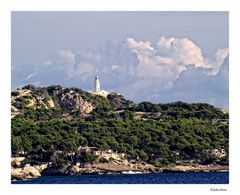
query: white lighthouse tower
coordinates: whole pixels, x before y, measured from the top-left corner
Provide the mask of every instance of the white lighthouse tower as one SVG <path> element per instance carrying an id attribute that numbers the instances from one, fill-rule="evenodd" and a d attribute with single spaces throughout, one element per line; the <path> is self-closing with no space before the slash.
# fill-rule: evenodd
<path id="1" fill-rule="evenodd" d="M 97 77 L 96 75 L 94 84 L 95 90 L 95 92 L 100 92 L 100 82 L 98 78 L 98 75 Z"/>
<path id="2" fill-rule="evenodd" d="M 88 92 L 94 95 L 99 95 L 105 97 L 107 97 L 109 93 L 108 91 L 102 90 L 101 90 L 100 86 L 100 82 L 97 75 L 96 77 L 95 75 L 94 85 L 94 89 L 90 91 L 88 91 Z"/>

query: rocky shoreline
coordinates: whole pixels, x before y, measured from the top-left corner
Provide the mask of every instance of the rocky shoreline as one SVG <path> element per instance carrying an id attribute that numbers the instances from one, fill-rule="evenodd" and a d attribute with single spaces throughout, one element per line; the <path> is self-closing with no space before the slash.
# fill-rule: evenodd
<path id="1" fill-rule="evenodd" d="M 173 172 L 228 172 L 229 168 L 228 166 L 217 165 L 213 164 L 207 165 L 194 164 L 186 165 L 180 165 L 164 167 L 157 167 L 153 165 L 145 163 L 137 164 L 132 164 L 130 163 L 125 165 L 117 164 L 113 162 L 107 163 L 98 163 L 88 164 L 81 168 L 79 165 L 72 165 L 72 164 L 57 166 L 52 166 L 48 164 L 37 165 L 35 166 L 31 166 L 28 164 L 23 167 L 19 168 L 12 168 L 11 173 L 11 180 L 20 180 L 31 179 L 36 178 L 42 176 L 54 176 L 59 175 L 63 176 L 70 175 L 99 174 L 109 174 L 120 173 L 124 174 L 145 173 L 150 173 Z"/>
<path id="2" fill-rule="evenodd" d="M 20 180 L 31 179 L 36 178 L 41 176 L 40 171 L 34 166 L 30 166 L 28 163 L 26 166 L 19 168 L 12 168 L 11 171 L 11 180 Z"/>
<path id="3" fill-rule="evenodd" d="M 11 173 L 11 180 L 22 180 L 36 178 L 42 176 L 68 176 L 90 174 L 111 174 L 118 173 L 122 174 L 147 173 L 178 172 L 227 172 L 229 168 L 228 165 L 222 165 L 214 163 L 206 165 L 204 165 L 200 162 L 188 161 L 179 161 L 176 165 L 172 164 L 167 166 L 158 166 L 140 160 L 127 158 L 124 153 L 120 153 L 112 152 L 111 150 L 101 151 L 96 150 L 96 148 L 92 147 L 81 147 L 78 154 L 74 154 L 75 156 L 75 160 L 61 160 L 61 156 L 62 152 L 55 152 L 50 161 L 46 162 L 33 161 L 29 160 L 29 157 L 12 157 L 11 162 L 12 166 Z M 90 157 L 87 160 L 81 157 L 86 157 Z M 91 152 L 95 152 L 94 156 L 90 151 Z M 95 157 L 92 160 L 91 157 Z M 29 162 L 32 162 L 30 166 Z"/>
<path id="4" fill-rule="evenodd" d="M 208 165 L 190 164 L 192 165 L 184 165 L 186 166 L 180 165 L 172 167 L 168 167 L 162 168 L 162 172 L 228 172 L 229 170 L 229 166 L 218 165 L 212 164 Z"/>

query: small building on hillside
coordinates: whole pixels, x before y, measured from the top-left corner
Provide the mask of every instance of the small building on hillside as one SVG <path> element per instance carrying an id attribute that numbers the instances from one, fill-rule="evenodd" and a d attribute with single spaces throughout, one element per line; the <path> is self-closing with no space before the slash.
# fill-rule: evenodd
<path id="1" fill-rule="evenodd" d="M 207 157 L 209 157 L 222 158 L 226 156 L 226 153 L 224 149 L 214 149 L 210 150 L 205 150 L 205 152 L 204 152 Z"/>
<path id="2" fill-rule="evenodd" d="M 97 154 L 99 151 L 96 147 L 92 147 L 84 146 L 86 147 L 80 146 L 78 149 L 78 154 L 81 155 L 92 154 L 99 155 Z"/>

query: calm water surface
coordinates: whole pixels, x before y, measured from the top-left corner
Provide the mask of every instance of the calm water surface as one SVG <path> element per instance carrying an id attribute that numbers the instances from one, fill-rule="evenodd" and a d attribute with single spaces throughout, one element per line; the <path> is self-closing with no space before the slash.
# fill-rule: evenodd
<path id="1" fill-rule="evenodd" d="M 201 172 L 199 173 L 159 173 L 137 174 L 114 174 L 92 175 L 68 176 L 43 176 L 36 179 L 27 180 L 23 181 L 12 181 L 11 184 L 229 184 L 229 173 L 227 172 L 207 173 Z"/>

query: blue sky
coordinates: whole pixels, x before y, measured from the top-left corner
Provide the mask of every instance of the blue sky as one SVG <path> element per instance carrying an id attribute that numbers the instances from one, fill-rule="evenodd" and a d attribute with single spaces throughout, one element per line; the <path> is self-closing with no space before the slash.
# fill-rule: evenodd
<path id="1" fill-rule="evenodd" d="M 64 86 L 72 86 L 88 90 L 93 89 L 93 82 L 95 74 L 99 75 L 103 90 L 116 91 L 122 94 L 127 98 L 137 102 L 141 101 L 166 102 L 178 101 L 191 102 L 203 102 L 212 104 L 218 107 L 228 108 L 228 96 L 229 89 L 228 84 L 229 67 L 228 60 L 228 12 L 12 12 L 12 88 L 21 87 L 30 83 L 42 86 L 60 84 Z"/>

